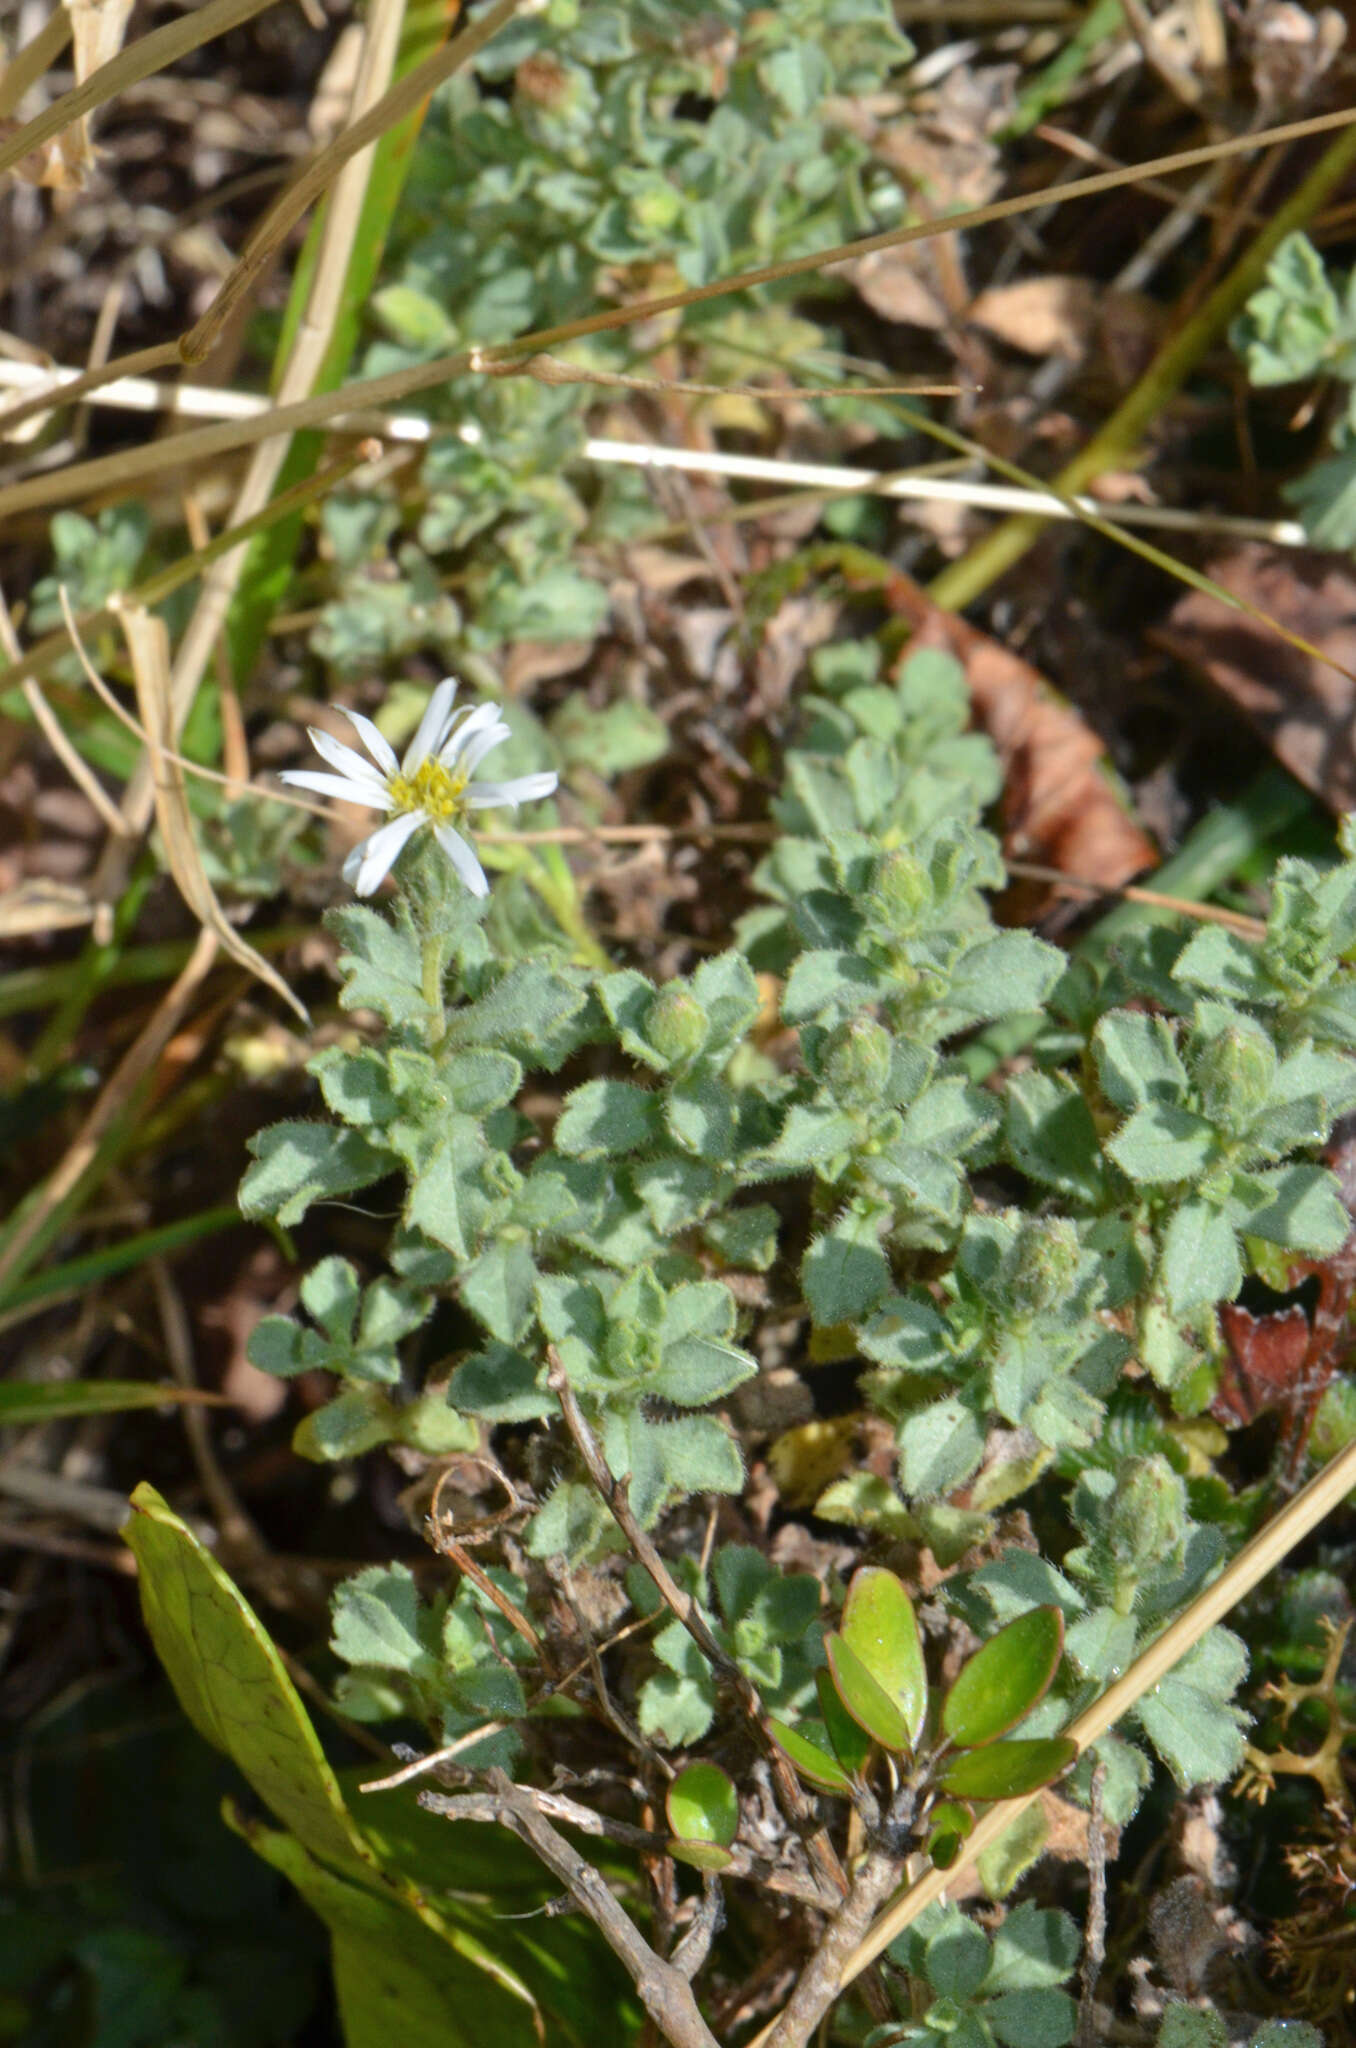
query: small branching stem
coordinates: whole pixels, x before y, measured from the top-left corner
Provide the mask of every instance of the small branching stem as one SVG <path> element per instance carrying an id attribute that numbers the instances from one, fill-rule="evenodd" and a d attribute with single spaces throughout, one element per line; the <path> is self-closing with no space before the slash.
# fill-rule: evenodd
<path id="1" fill-rule="evenodd" d="M 680 1588 L 630 1508 L 627 1486 L 611 1474 L 598 1443 L 572 1389 L 558 1354 L 550 1349 L 547 1383 L 558 1399 L 565 1424 L 592 1482 L 667 1606 L 687 1630 L 720 1679 L 730 1687 L 753 1732 L 759 1749 L 771 1766 L 784 1812 L 806 1840 L 807 1852 L 829 1898 L 844 1898 L 849 1888 L 838 1857 L 797 1780 L 792 1765 L 772 1735 L 759 1697 L 748 1678 L 713 1635 L 695 1599 Z"/>

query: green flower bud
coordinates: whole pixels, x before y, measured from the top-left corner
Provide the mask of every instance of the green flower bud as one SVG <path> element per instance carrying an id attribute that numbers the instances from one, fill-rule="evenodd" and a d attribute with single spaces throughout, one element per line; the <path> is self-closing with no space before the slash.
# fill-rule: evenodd
<path id="1" fill-rule="evenodd" d="M 1076 1284 L 1081 1255 L 1076 1229 L 1070 1219 L 1056 1219 L 1023 1225 L 1018 1238 L 1009 1287 L 1013 1310 L 1020 1315 L 1034 1316 L 1069 1298 Z"/>
<path id="2" fill-rule="evenodd" d="M 1186 1485 L 1161 1454 L 1130 1458 L 1121 1465 L 1109 1510 L 1107 1526 L 1108 1551 L 1118 1574 L 1138 1582 L 1160 1566 L 1180 1568 L 1184 1555 L 1187 1514 Z"/>
<path id="3" fill-rule="evenodd" d="M 1243 1131 L 1263 1109 L 1273 1084 L 1277 1063 L 1274 1047 L 1261 1027 L 1242 1017 L 1210 1036 L 1193 1042 L 1191 1064 L 1202 1113 L 1215 1125 L 1228 1131 Z"/>
<path id="4" fill-rule="evenodd" d="M 902 934 L 912 931 L 933 901 L 933 891 L 924 865 L 905 848 L 894 848 L 885 854 L 878 864 L 871 893 L 871 907 L 881 924 L 890 932 Z"/>
<path id="5" fill-rule="evenodd" d="M 892 1043 L 889 1032 L 872 1018 L 860 1016 L 839 1026 L 831 1033 L 822 1064 L 825 1080 L 836 1101 L 846 1109 L 869 1109 L 882 1099 L 888 1083 L 891 1065 Z"/>
<path id="6" fill-rule="evenodd" d="M 676 1064 L 693 1057 L 706 1042 L 710 1018 L 687 986 L 680 982 L 673 982 L 661 989 L 650 1004 L 645 1016 L 644 1032 L 651 1045 L 668 1062 Z"/>

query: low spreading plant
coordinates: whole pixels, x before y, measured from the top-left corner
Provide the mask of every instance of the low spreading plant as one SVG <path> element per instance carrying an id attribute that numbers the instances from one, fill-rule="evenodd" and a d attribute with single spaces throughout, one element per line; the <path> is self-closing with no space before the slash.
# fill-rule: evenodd
<path id="1" fill-rule="evenodd" d="M 625 8 L 553 0 L 505 29 L 437 94 L 423 125 L 373 316 L 380 330 L 362 365 L 371 376 L 577 319 L 612 301 L 710 280 L 892 226 L 907 214 L 906 189 L 870 140 L 854 110 L 895 87 L 911 50 L 886 0 L 804 0 L 770 9 L 741 0 L 645 0 Z M 314 634 L 314 650 L 345 673 L 361 672 L 422 645 L 443 647 L 448 660 L 510 640 L 589 640 L 602 626 L 608 602 L 604 584 L 579 557 L 578 542 L 626 538 L 654 522 L 648 490 L 634 473 L 616 472 L 589 488 L 577 472 L 596 386 L 478 376 L 451 381 L 427 401 L 445 430 L 428 447 L 418 492 L 400 504 L 369 496 L 332 498 L 323 514 L 327 549 L 337 584 Z M 790 368 L 792 384 L 839 382 L 835 335 L 792 308 L 790 285 L 686 310 L 640 335 L 599 333 L 570 353 L 576 368 L 614 374 L 652 368 L 730 387 Z M 724 423 L 759 428 L 758 399 L 745 395 L 720 400 Z M 829 400 L 843 418 L 872 419 L 871 400 Z"/>
<path id="2" fill-rule="evenodd" d="M 1226 1628 L 1211 1628 L 1117 1728 L 1080 1756 L 1061 1732 L 1209 1582 L 1263 1511 L 1265 1487 L 1237 1497 L 1210 1474 L 1198 1430 L 1225 1355 L 1216 1312 L 1251 1272 L 1281 1284 L 1292 1260 L 1331 1257 L 1352 1223 L 1320 1148 L 1356 1102 L 1356 847 L 1345 827 L 1337 864 L 1280 863 L 1265 937 L 1151 922 L 1095 965 L 992 920 L 1004 863 L 981 818 L 998 778 L 953 662 L 917 653 L 886 674 L 872 642 L 822 650 L 757 880 L 765 903 L 742 919 L 730 947 L 660 985 L 634 967 L 583 963 L 574 917 L 524 916 L 512 889 L 472 892 L 466 761 L 420 777 L 369 734 L 371 802 L 393 816 L 366 844 L 395 870 L 393 901 L 332 911 L 347 1031 L 310 1064 L 326 1113 L 264 1130 L 241 1192 L 244 1214 L 288 1229 L 338 1199 L 397 1214 L 384 1271 L 327 1252 L 302 1282 L 300 1315 L 261 1322 L 249 1355 L 270 1373 L 330 1372 L 335 1392 L 298 1427 L 302 1455 L 339 1461 L 390 1442 L 430 1456 L 471 1451 L 505 1490 L 500 1562 L 473 1564 L 454 1531 L 459 1590 L 430 1599 L 406 1565 L 372 1566 L 336 1590 L 333 1649 L 348 1669 L 336 1696 L 352 1718 L 421 1723 L 471 1784 L 572 1754 L 561 1689 L 670 1783 L 671 1853 L 703 1870 L 755 1874 L 778 1826 L 804 1828 L 806 1787 L 849 1804 L 884 1898 L 912 1846 L 952 1861 L 983 1806 L 1067 1774 L 1066 1790 L 1120 1824 L 1136 1810 L 1159 1760 L 1182 1787 L 1227 1781 L 1243 1759 L 1245 1648 Z M 820 1491 L 816 1511 L 898 1562 L 926 1544 L 944 1571 L 929 1629 L 981 1645 L 939 1693 L 900 1572 L 872 1563 L 843 1587 L 776 1566 L 747 1542 L 703 1543 L 694 1510 L 746 1483 L 727 1402 L 758 1370 L 766 1332 L 790 1318 L 809 1361 L 860 1361 L 859 1393 L 894 1436 L 895 1479 L 851 1471 Z M 937 2001 L 880 2041 L 958 2027 L 1023 2048 L 1066 2040 L 1065 1939 L 1040 1921 L 1043 1962 L 1029 1982 L 955 1912 L 901 1960 Z M 608 1677 L 561 1617 L 586 1583 L 623 1634 Z M 554 787 L 545 737 L 521 728 L 512 749 L 532 772 L 500 800 Z M 1024 1498 L 1078 1533 L 1074 1548 L 1045 1552 L 1010 1510 Z M 985 1031 L 1020 1015 L 1037 1025 L 1026 1060 L 995 1066 Z M 1001 1891 L 1041 1852 L 1039 1825 L 987 1869 Z M 783 1819 L 752 1826 L 744 1785 L 754 1767 Z M 785 1836 L 782 1852 L 813 1897 L 826 1866 Z M 450 713 L 443 689 L 422 729 L 435 767 Z M 488 706 L 459 730 L 499 734 Z"/>

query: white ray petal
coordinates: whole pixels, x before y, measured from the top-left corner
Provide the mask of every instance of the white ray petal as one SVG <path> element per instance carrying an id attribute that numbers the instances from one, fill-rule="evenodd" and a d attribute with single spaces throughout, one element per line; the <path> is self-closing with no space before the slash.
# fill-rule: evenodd
<path id="1" fill-rule="evenodd" d="M 469 713 L 445 739 L 437 756 L 443 766 L 450 767 L 460 760 L 463 750 L 472 737 L 499 721 L 499 706 L 485 702 Z"/>
<path id="2" fill-rule="evenodd" d="M 383 775 L 388 777 L 398 772 L 399 764 L 395 752 L 373 721 L 361 713 L 346 707 L 340 707 L 354 727 Z"/>
<path id="3" fill-rule="evenodd" d="M 471 810 L 510 805 L 515 807 L 521 803 L 540 800 L 553 794 L 558 787 L 558 776 L 555 771 L 541 771 L 500 782 L 481 782 L 469 784 L 464 797 L 465 806 Z"/>
<path id="4" fill-rule="evenodd" d="M 290 770 L 281 772 L 279 779 L 286 784 L 370 808 L 387 809 L 387 797 L 385 788 L 318 771 L 304 770 Z"/>
<path id="5" fill-rule="evenodd" d="M 385 790 L 385 779 L 380 772 L 365 756 L 319 729 L 313 727 L 308 729 L 309 736 L 317 752 L 333 767 L 352 779 Z"/>
<path id="6" fill-rule="evenodd" d="M 426 820 L 422 812 L 403 813 L 380 826 L 353 850 L 344 863 L 344 877 L 360 897 L 372 894 L 388 874 L 410 837 Z"/>
<path id="7" fill-rule="evenodd" d="M 467 775 L 472 774 L 487 754 L 512 735 L 506 723 L 500 722 L 474 735 L 460 757 L 460 766 Z"/>
<path id="8" fill-rule="evenodd" d="M 458 687 L 457 678 L 445 677 L 435 688 L 406 751 L 401 765 L 405 776 L 413 776 L 432 752 L 439 748 Z"/>
<path id="9" fill-rule="evenodd" d="M 437 841 L 453 865 L 457 873 L 469 891 L 477 897 L 483 898 L 489 894 L 489 884 L 481 866 L 470 846 L 449 824 L 439 824 L 434 827 Z"/>

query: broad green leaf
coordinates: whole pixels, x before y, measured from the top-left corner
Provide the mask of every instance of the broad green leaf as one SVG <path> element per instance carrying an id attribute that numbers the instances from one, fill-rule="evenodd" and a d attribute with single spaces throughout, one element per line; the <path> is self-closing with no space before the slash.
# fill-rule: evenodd
<path id="1" fill-rule="evenodd" d="M 864 1773 L 871 1754 L 872 1744 L 870 1737 L 844 1708 L 829 1671 L 822 1667 L 815 1672 L 815 1684 L 826 1731 L 835 1754 L 846 1770 L 859 1777 Z"/>
<path id="2" fill-rule="evenodd" d="M 394 2021 L 401 2048 L 477 2048 L 490 2039 L 501 2048 L 539 2048 L 535 2003 L 510 1971 L 494 1964 L 487 1952 L 476 1958 L 460 1952 L 405 1905 L 396 1893 L 372 1889 L 326 1867 L 294 1837 L 234 1813 L 232 1823 L 259 1855 L 292 1882 L 324 1921 L 331 1935 L 335 1986 L 346 2048 L 391 2048 Z"/>
<path id="3" fill-rule="evenodd" d="M 98 1380 L 39 1381 L 9 1380 L 0 1382 L 0 1427 L 36 1424 L 55 1420 L 196 1402 L 213 1402 L 220 1398 L 197 1389 L 140 1381 Z"/>
<path id="4" fill-rule="evenodd" d="M 1078 1756 L 1077 1746 L 1067 1737 L 1004 1741 L 962 1753 L 947 1766 L 940 1781 L 945 1790 L 960 1799 L 990 1800 L 1022 1796 L 1049 1784 Z"/>
<path id="5" fill-rule="evenodd" d="M 125 1537 L 137 1560 L 143 1611 L 152 1640 L 187 1715 L 205 1739 L 232 1758 L 264 1803 L 308 1851 L 354 1873 L 371 1864 L 371 1854 L 351 1818 L 313 1728 L 272 1641 L 232 1581 L 152 1487 L 144 1483 L 135 1490 Z"/>
<path id="6" fill-rule="evenodd" d="M 739 1825 L 739 1802 L 733 1783 L 723 1770 L 709 1762 L 696 1762 L 684 1768 L 669 1786 L 666 1796 L 666 1808 L 669 1824 L 675 1835 L 685 1843 L 704 1842 L 727 1848 L 734 1841 Z"/>
<path id="7" fill-rule="evenodd" d="M 905 1751 L 911 1746 L 909 1726 L 901 1709 L 884 1690 L 844 1638 L 837 1633 L 826 1637 L 825 1648 L 834 1684 L 846 1712 L 881 1746 L 895 1752 Z"/>
<path id="8" fill-rule="evenodd" d="M 396 1871 L 427 1899 L 440 1902 L 439 1915 L 455 1919 L 457 1930 L 482 1945 L 538 1998 L 549 2048 L 559 2048 L 561 2038 L 582 2048 L 593 2048 L 603 2031 L 614 2028 L 626 2039 L 642 2020 L 630 1981 L 592 1923 L 581 1913 L 551 1919 L 531 1912 L 557 1894 L 558 1884 L 529 1848 L 499 1827 L 450 1819 L 421 1809 L 403 1788 L 380 1794 L 363 1794 L 357 1787 L 382 1772 L 368 1765 L 339 1774 L 344 1790 L 384 1870 Z M 596 1840 L 589 1844 L 590 1859 L 620 1893 L 635 1881 L 634 1859 Z"/>
<path id="9" fill-rule="evenodd" d="M 821 1789 L 844 1794 L 851 1792 L 852 1782 L 849 1773 L 819 1742 L 810 1740 L 804 1732 L 775 1717 L 770 1717 L 768 1725 L 777 1742 L 803 1777 Z"/>
<path id="10" fill-rule="evenodd" d="M 893 1572 L 879 1567 L 864 1567 L 853 1576 L 843 1612 L 840 1634 L 902 1715 L 910 1744 L 916 1746 L 926 1717 L 928 1692 L 921 1640 L 913 1604 L 903 1584 Z"/>
<path id="11" fill-rule="evenodd" d="M 941 1714 L 941 1730 L 956 1746 L 968 1749 L 996 1741 L 1027 1714 L 1045 1694 L 1057 1668 L 1063 1645 L 1063 1615 L 1056 1605 L 1037 1607 L 998 1630 L 964 1665 L 946 1697 Z"/>

